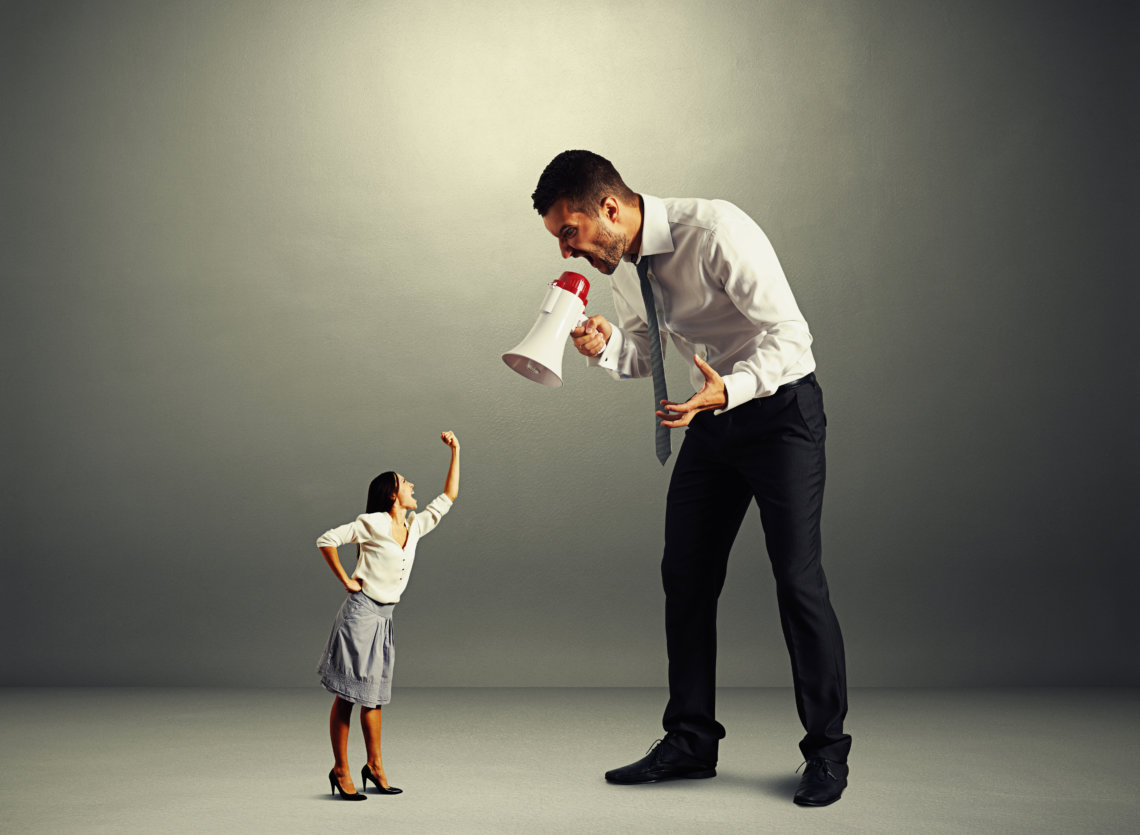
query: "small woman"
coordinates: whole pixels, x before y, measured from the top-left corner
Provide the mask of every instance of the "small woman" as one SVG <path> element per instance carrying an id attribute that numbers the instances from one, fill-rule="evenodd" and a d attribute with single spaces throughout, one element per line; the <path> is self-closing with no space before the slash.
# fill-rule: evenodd
<path id="1" fill-rule="evenodd" d="M 360 774 L 365 791 L 370 779 L 381 794 L 397 794 L 403 791 L 388 784 L 381 757 L 381 707 L 390 701 L 393 662 L 392 619 L 394 608 L 407 584 L 419 539 L 431 531 L 448 511 L 458 495 L 460 446 L 454 433 L 448 430 L 439 437 L 452 451 L 444 491 L 417 515 L 414 484 L 395 472 L 382 473 L 370 483 L 365 513 L 353 522 L 328 530 L 315 543 L 348 594 L 336 617 L 327 646 L 318 668 L 322 685 L 335 696 L 330 715 L 330 734 L 335 763 L 329 774 L 330 791 L 346 800 L 364 800 L 365 794 L 356 792 L 348 763 L 347 748 L 353 704 L 359 706 L 368 759 Z M 359 545 L 359 557 L 351 577 L 344 571 L 336 549 L 348 542 Z"/>

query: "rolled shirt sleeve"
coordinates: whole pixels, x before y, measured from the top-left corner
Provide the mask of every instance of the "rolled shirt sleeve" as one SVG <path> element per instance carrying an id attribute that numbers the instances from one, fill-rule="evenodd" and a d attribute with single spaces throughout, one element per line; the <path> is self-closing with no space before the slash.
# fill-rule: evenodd
<path id="1" fill-rule="evenodd" d="M 331 529 L 322 534 L 316 541 L 317 547 L 340 547 L 349 543 L 358 543 L 360 540 L 356 522 L 352 522 Z"/>
<path id="2" fill-rule="evenodd" d="M 422 512 L 415 514 L 411 523 L 416 529 L 418 534 L 422 536 L 434 529 L 441 519 L 451 508 L 453 503 L 446 494 L 440 494 L 426 506 Z"/>

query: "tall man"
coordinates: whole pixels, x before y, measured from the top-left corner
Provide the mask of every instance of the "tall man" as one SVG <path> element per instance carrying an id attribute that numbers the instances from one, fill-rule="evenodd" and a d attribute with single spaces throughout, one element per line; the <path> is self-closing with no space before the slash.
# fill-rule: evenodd
<path id="1" fill-rule="evenodd" d="M 666 598 L 669 699 L 663 718 L 665 737 L 639 761 L 605 773 L 609 782 L 629 784 L 714 776 L 719 742 L 726 730 L 715 718 L 716 611 L 731 548 L 750 501 L 758 504 L 775 581 L 782 627 L 791 658 L 797 708 L 806 733 L 799 746 L 807 764 L 794 799 L 798 805 L 821 806 L 838 800 L 847 783 L 850 736 L 842 732 L 847 703 L 842 639 L 821 563 L 820 522 L 825 475 L 825 418 L 808 329 L 769 241 L 754 221 L 730 202 L 698 199 L 663 199 L 631 191 L 609 161 L 589 151 L 565 151 L 544 169 L 532 198 L 547 230 L 558 239 L 563 258 L 580 257 L 611 278 L 618 324 L 596 315 L 570 334 L 577 350 L 618 379 L 655 375 L 655 389 L 665 389 L 660 359 L 668 335 L 685 358 L 692 357 L 691 379 L 696 393 L 683 403 L 660 397 L 655 423 L 668 429 L 687 427 L 668 490 L 662 575 Z M 669 455 L 669 437 L 658 437 L 659 459 Z"/>

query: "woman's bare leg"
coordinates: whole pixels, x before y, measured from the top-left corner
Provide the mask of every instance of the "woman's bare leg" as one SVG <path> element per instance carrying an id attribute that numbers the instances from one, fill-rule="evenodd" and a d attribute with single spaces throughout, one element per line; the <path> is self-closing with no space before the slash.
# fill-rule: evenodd
<path id="1" fill-rule="evenodd" d="M 390 788 L 383 767 L 381 753 L 382 708 L 372 708 L 361 707 L 360 712 L 362 728 L 364 733 L 369 767 L 383 788 Z"/>
<path id="2" fill-rule="evenodd" d="M 334 700 L 330 714 L 330 736 L 335 762 L 333 771 L 343 792 L 350 794 L 356 793 L 349 766 L 347 750 L 353 704 L 337 696 Z"/>

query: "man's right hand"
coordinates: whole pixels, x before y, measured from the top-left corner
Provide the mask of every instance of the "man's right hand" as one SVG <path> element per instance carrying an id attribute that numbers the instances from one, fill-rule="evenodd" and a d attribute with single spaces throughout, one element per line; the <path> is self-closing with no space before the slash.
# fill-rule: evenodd
<path id="1" fill-rule="evenodd" d="M 575 348 L 582 355 L 591 358 L 599 356 L 604 350 L 612 333 L 612 325 L 601 315 L 589 317 L 582 327 L 573 329 L 570 333 Z"/>

